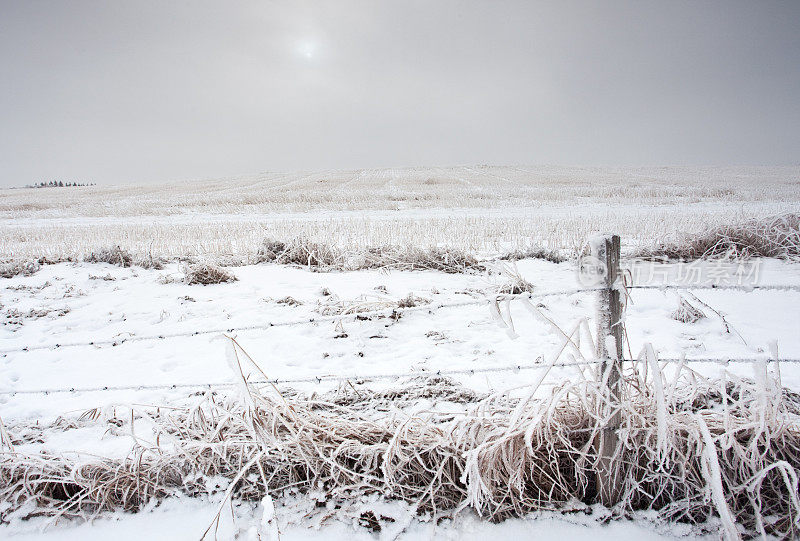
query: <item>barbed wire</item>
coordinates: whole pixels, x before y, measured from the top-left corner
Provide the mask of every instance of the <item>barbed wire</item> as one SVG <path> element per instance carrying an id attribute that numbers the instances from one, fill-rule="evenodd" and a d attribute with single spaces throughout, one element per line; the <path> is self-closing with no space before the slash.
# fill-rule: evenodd
<path id="1" fill-rule="evenodd" d="M 523 365 L 518 364 L 497 367 L 427 371 L 343 375 L 328 375 L 310 376 L 298 378 L 274 378 L 266 380 L 259 380 L 247 381 L 252 385 L 271 385 L 298 383 L 318 383 L 334 381 L 349 381 L 391 379 L 398 379 L 406 377 L 419 377 L 428 378 L 443 377 L 455 375 L 468 375 L 497 372 L 545 369 L 554 366 L 575 366 L 593 364 L 597 364 L 601 361 L 592 360 L 587 362 L 560 362 L 555 364 Z M 242 382 L 212 382 L 210 383 L 191 383 L 115 386 L 75 388 L 61 388 L 0 391 L 0 395 L 65 393 L 135 390 L 160 390 L 190 388 L 205 388 L 234 387 L 242 384 Z"/>
<path id="2" fill-rule="evenodd" d="M 432 378 L 463 375 L 472 375 L 490 373 L 549 369 L 555 367 L 585 367 L 612 362 L 608 359 L 588 359 L 577 361 L 557 361 L 553 363 L 507 365 L 503 366 L 482 368 L 468 368 L 447 370 L 341 375 L 323 375 L 294 378 L 274 378 L 266 380 L 256 380 L 248 381 L 248 385 L 277 385 L 281 384 L 366 381 L 386 379 L 417 378 Z M 243 382 L 198 382 L 194 383 L 153 384 L 134 385 L 35 389 L 0 390 L 0 396 L 31 395 L 36 394 L 47 395 L 52 394 L 96 392 L 134 391 L 229 388 L 239 386 Z M 758 362 L 800 364 L 800 358 L 723 358 L 685 358 L 659 358 L 658 362 L 668 364 L 681 363 L 726 365 Z M 632 363 L 644 362 L 637 359 L 622 359 L 624 363 Z"/>
<path id="3" fill-rule="evenodd" d="M 107 346 L 115 346 L 126 343 L 161 340 L 182 337 L 187 337 L 203 335 L 242 332 L 254 330 L 264 330 L 274 327 L 282 327 L 339 321 L 380 316 L 387 317 L 421 311 L 432 311 L 441 309 L 482 305 L 490 302 L 512 300 L 519 298 L 540 298 L 603 290 L 599 288 L 583 288 L 537 293 L 504 294 L 465 301 L 449 303 L 427 304 L 410 307 L 385 308 L 377 310 L 330 315 L 312 316 L 295 320 L 267 322 L 266 323 L 228 328 L 219 328 L 203 330 L 166 333 L 155 335 L 131 336 L 123 338 L 115 338 L 84 342 L 75 342 L 47 344 L 0 349 L 0 354 L 5 355 L 12 353 L 23 353 L 42 350 L 92 346 L 96 347 Z"/>
<path id="4" fill-rule="evenodd" d="M 723 291 L 728 290 L 750 292 L 758 290 L 789 291 L 800 291 L 800 285 L 732 285 L 722 284 L 688 285 L 672 284 L 662 285 L 641 284 L 637 285 L 627 285 L 624 289 L 645 289 L 668 290 L 719 290 Z"/>
<path id="5" fill-rule="evenodd" d="M 340 321 L 348 319 L 354 320 L 379 316 L 387 317 L 420 311 L 432 311 L 441 309 L 480 305 L 491 302 L 511 300 L 522 298 L 531 299 L 598 291 L 606 289 L 605 287 L 587 287 L 547 292 L 493 295 L 478 299 L 451 303 L 430 304 L 401 308 L 385 308 L 378 310 L 348 313 L 325 316 L 313 316 L 295 320 L 268 322 L 261 324 L 234 327 L 178 332 L 104 339 L 92 341 L 45 344 L 0 349 L 0 355 L 5 356 L 12 353 L 25 353 L 34 351 L 53 350 L 62 348 L 116 346 L 126 343 L 162 340 L 203 335 L 265 330 L 274 327 L 291 326 Z M 672 290 L 735 290 L 749 292 L 756 290 L 800 291 L 800 286 L 786 285 L 657 285 L 641 284 L 624 286 L 626 290 L 639 289 Z"/>

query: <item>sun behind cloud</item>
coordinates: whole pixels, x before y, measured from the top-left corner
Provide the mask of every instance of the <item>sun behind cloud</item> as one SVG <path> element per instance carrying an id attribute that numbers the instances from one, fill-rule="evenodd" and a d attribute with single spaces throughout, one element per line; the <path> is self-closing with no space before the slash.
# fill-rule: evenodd
<path id="1" fill-rule="evenodd" d="M 312 59 L 316 57 L 318 52 L 318 46 L 314 41 L 306 39 L 299 42 L 296 49 L 298 54 L 303 58 L 308 59 Z"/>

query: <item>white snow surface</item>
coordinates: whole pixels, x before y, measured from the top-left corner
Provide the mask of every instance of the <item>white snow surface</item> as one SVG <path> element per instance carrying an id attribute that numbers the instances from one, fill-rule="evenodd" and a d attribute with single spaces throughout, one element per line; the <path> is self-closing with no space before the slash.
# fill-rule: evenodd
<path id="1" fill-rule="evenodd" d="M 522 519 L 512 519 L 496 524 L 482 520 L 473 514 L 465 513 L 454 520 L 443 521 L 436 525 L 412 519 L 407 510 L 391 504 L 367 506 L 399 519 L 396 527 L 377 533 L 358 525 L 356 520 L 334 520 L 322 525 L 285 524 L 280 521 L 281 509 L 278 513 L 280 539 L 286 541 L 311 539 L 329 541 L 369 541 L 389 539 L 406 540 L 436 539 L 478 541 L 493 538 L 518 539 L 596 541 L 661 541 L 671 539 L 715 539 L 714 535 L 694 536 L 687 525 L 656 525 L 650 515 L 642 514 L 634 520 L 621 520 L 604 523 L 607 516 L 603 509 L 591 509 L 590 515 L 582 511 L 572 514 L 541 512 Z M 166 501 L 153 510 L 132 514 L 117 513 L 91 523 L 54 525 L 43 519 L 34 519 L 22 524 L 0 527 L 0 535 L 8 532 L 15 541 L 33 541 L 58 539 L 65 541 L 103 541 L 112 538 L 116 541 L 151 540 L 197 541 L 214 518 L 218 504 L 196 499 L 177 498 Z M 242 505 L 224 511 L 216 534 L 219 539 L 257 540 L 257 525 L 261 508 Z"/>
<path id="2" fill-rule="evenodd" d="M 265 325 L 264 329 L 232 332 L 270 378 L 298 378 L 325 375 L 355 375 L 532 365 L 551 355 L 560 342 L 547 325 L 513 302 L 509 306 L 518 338 L 512 340 L 496 322 L 487 304 L 410 312 L 395 321 L 384 317 L 360 322 L 349 317 L 339 325 L 328 321 L 283 327 L 266 327 L 271 322 L 319 318 L 319 307 L 330 300 L 323 287 L 340 300 L 397 301 L 410 293 L 442 305 L 494 294 L 509 278 L 501 274 L 445 274 L 437 272 L 366 271 L 321 273 L 287 266 L 260 265 L 231 268 L 238 282 L 206 286 L 162 282 L 181 273 L 177 263 L 159 271 L 80 262 L 44 266 L 36 275 L 0 280 L 0 351 L 0 416 L 7 426 L 34 420 L 47 423 L 61 416 L 75 416 L 91 408 L 138 404 L 165 405 L 186 399 L 189 389 L 102 391 L 31 394 L 7 392 L 46 389 L 235 382 L 225 359 L 225 340 L 214 340 L 218 333 L 190 336 L 195 331 Z M 714 313 L 695 323 L 682 323 L 669 316 L 679 305 L 674 291 L 633 290 L 625 315 L 631 355 L 636 356 L 649 343 L 661 357 L 769 357 L 774 341 L 782 358 L 800 358 L 800 291 L 695 291 L 696 296 L 724 316 L 731 333 Z M 134 539 L 197 539 L 213 517 L 218 502 L 178 498 L 136 515 L 116 514 L 89 524 L 60 523 L 49 527 L 44 519 L 0 525 L 0 537 L 14 535 L 14 539 Z M 597 513 L 569 515 L 543 514 L 493 525 L 468 515 L 438 527 L 409 518 L 400 538 L 482 539 L 490 536 L 592 539 L 617 538 L 657 539 L 691 534 L 677 526 L 656 528 L 644 516 L 635 521 L 599 525 Z M 20 452 L 84 453 L 112 457 L 128 454 L 131 438 L 90 427 L 63 432 L 50 431 L 44 442 L 18 446 Z M 574 262 L 556 264 L 538 259 L 517 262 L 516 271 L 540 293 L 578 288 Z M 533 300 L 545 315 L 564 329 L 572 329 L 581 318 L 593 318 L 594 293 L 575 293 Z M 281 538 L 375 539 L 377 535 L 346 521 L 333 521 L 316 530 L 303 523 L 289 524 L 276 501 Z M 539 372 L 528 370 L 457 376 L 457 381 L 479 390 L 504 390 L 535 379 Z M 219 538 L 252 538 L 264 513 L 242 505 L 235 521 L 223 521 Z M 800 264 L 769 260 L 761 262 L 759 283 L 800 285 Z M 98 346 L 63 347 L 21 352 L 24 347 L 164 335 L 187 332 L 187 336 Z M 725 369 L 751 376 L 752 366 L 704 364 L 694 367 L 709 376 Z M 800 390 L 800 364 L 785 364 L 781 370 L 784 385 Z M 574 377 L 575 367 L 556 367 L 545 381 Z M 293 384 L 303 390 L 326 390 L 338 385 L 334 382 Z M 675 271 L 668 265 L 658 265 L 657 278 Z M 302 304 L 280 303 L 288 295 Z M 362 385 L 392 385 L 389 380 Z"/>
<path id="3" fill-rule="evenodd" d="M 411 293 L 440 305 L 481 298 L 507 281 L 502 275 L 367 271 L 319 273 L 286 266 L 261 265 L 232 268 L 237 282 L 206 286 L 159 282 L 161 276 L 180 275 L 177 264 L 161 271 L 96 264 L 61 264 L 46 266 L 33 276 L 3 280 L 0 350 L 5 351 L 27 347 L 186 333 L 181 337 L 121 343 L 115 346 L 54 347 L 42 350 L 6 352 L 0 358 L 0 391 L 41 389 L 235 382 L 224 357 L 225 341 L 214 340 L 216 333 L 191 336 L 192 332 L 319 318 L 318 306 L 330 298 L 321 294 L 324 287 L 341 300 L 397 301 Z M 487 304 L 412 312 L 395 321 L 385 318 L 362 321 L 347 318 L 339 325 L 328 321 L 231 333 L 271 378 L 298 378 L 325 375 L 354 375 L 478 368 L 534 364 L 558 345 L 559 338 L 512 301 L 511 312 L 519 338 L 513 341 L 495 322 Z M 721 319 L 714 314 L 691 325 L 670 318 L 678 303 L 673 291 L 634 290 L 625 316 L 631 351 L 635 357 L 647 342 L 663 357 L 742 357 L 769 356 L 769 343 L 776 341 L 782 358 L 800 357 L 800 313 L 796 310 L 800 292 L 767 290 L 753 292 L 700 290 L 695 295 L 724 316 L 733 332 L 727 333 Z M 187 391 L 142 391 L 132 391 L 0 396 L 4 420 L 49 419 L 67 412 L 127 401 L 163 403 Z M 538 259 L 518 262 L 517 271 L 540 292 L 577 289 L 574 263 L 555 264 Z M 579 293 L 536 300 L 545 314 L 563 328 L 572 328 L 580 318 L 592 318 L 595 300 L 593 293 Z M 800 265 L 775 261 L 763 262 L 758 280 L 766 284 L 800 284 Z M 520 373 L 491 373 L 459 378 L 463 383 L 484 390 L 519 383 Z M 792 366 L 783 367 L 784 384 L 800 385 Z M 303 304 L 294 305 L 278 302 L 288 296 Z M 30 314 L 37 311 L 55 310 L 39 317 Z M 555 369 L 568 377 L 571 367 Z M 745 366 L 730 366 L 730 370 L 751 370 Z M 10 314 L 14 309 L 24 316 L 16 319 Z M 711 365 L 704 369 L 713 372 L 721 368 Z"/>

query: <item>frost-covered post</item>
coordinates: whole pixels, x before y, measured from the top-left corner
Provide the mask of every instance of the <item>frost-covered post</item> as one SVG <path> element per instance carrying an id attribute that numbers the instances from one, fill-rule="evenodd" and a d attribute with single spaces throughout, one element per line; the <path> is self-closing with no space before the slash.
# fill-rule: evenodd
<path id="1" fill-rule="evenodd" d="M 598 494 L 602 503 L 609 507 L 617 503 L 621 496 L 620 457 L 615 456 L 618 450 L 618 431 L 620 424 L 619 404 L 621 393 L 621 374 L 623 335 L 620 292 L 615 286 L 619 275 L 620 249 L 620 236 L 608 234 L 591 240 L 592 255 L 596 263 L 603 271 L 600 286 L 605 288 L 598 291 L 596 357 L 601 360 L 600 369 L 600 382 L 606 381 L 600 413 L 603 417 L 611 415 L 608 423 L 595 442 L 599 459 L 597 481 Z"/>

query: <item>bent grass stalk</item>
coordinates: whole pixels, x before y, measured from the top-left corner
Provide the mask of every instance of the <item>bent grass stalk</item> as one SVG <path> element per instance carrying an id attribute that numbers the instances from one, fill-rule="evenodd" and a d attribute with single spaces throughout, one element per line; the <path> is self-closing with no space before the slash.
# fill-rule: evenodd
<path id="1" fill-rule="evenodd" d="M 208 494 L 206 479 L 220 477 L 230 479 L 226 497 L 256 502 L 268 494 L 276 498 L 287 490 L 321 490 L 346 508 L 362 495 L 375 494 L 406 501 L 420 512 L 444 517 L 469 507 L 490 520 L 500 520 L 595 497 L 591 481 L 598 459 L 591 442 L 607 421 L 596 406 L 605 394 L 588 367 L 581 379 L 559 381 L 521 402 L 509 394 L 477 395 L 446 379 L 407 380 L 403 386 L 380 392 L 363 388 L 354 393 L 346 386 L 327 393 L 302 394 L 286 389 L 277 394 L 265 393 L 248 383 L 245 361 L 253 362 L 234 339 L 230 339 L 245 394 L 205 393 L 190 408 L 158 410 L 146 416 L 155 436 L 151 445 L 139 440 L 126 458 L 113 459 L 25 453 L 4 449 L 0 455 L 0 499 L 7 504 L 1 512 L 3 519 L 39 515 L 90 518 L 101 512 L 119 509 L 134 511 L 176 493 Z M 641 362 L 625 370 L 618 457 L 624 466 L 622 498 L 615 513 L 653 508 L 665 520 L 680 520 L 703 526 L 713 516 L 721 517 L 730 536 L 737 529 L 786 537 L 800 534 L 800 513 L 796 483 L 800 457 L 800 424 L 797 397 L 782 389 L 775 375 L 758 366 L 755 381 L 728 374 L 725 381 L 707 380 L 682 365 L 671 381 L 653 369 L 653 351 L 647 349 Z M 462 405 L 460 415 L 411 409 L 422 397 Z M 42 436 L 48 427 L 7 426 L 11 442 Z M 87 417 L 77 424 L 107 424 L 109 413 Z M 143 419 L 143 410 L 133 407 L 130 414 Z M 654 387 L 653 377 L 665 378 L 663 386 Z M 778 389 L 767 401 L 760 395 Z"/>

